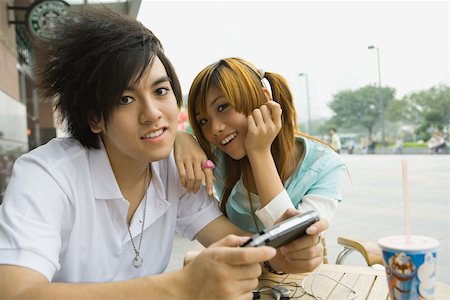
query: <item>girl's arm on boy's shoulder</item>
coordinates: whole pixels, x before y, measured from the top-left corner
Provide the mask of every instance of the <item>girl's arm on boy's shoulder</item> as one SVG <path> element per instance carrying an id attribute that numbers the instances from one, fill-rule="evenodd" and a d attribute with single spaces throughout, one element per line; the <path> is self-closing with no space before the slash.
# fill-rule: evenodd
<path id="1" fill-rule="evenodd" d="M 212 169 L 208 168 L 202 169 L 201 165 L 208 159 L 206 155 L 194 137 L 186 131 L 177 131 L 174 146 L 174 155 L 179 175 L 180 181 L 184 188 L 189 192 L 197 193 L 201 185 L 205 182 L 207 193 L 212 196 L 213 193 L 214 177 Z"/>

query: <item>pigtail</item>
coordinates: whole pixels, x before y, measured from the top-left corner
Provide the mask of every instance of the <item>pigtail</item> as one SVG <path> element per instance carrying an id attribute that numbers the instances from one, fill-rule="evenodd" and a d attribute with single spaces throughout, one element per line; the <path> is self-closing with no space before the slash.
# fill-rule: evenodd
<path id="1" fill-rule="evenodd" d="M 264 75 L 271 85 L 273 100 L 279 103 L 282 109 L 282 124 L 283 128 L 277 138 L 280 137 L 280 141 L 275 140 L 274 144 L 272 145 L 272 152 L 275 159 L 275 153 L 279 153 L 279 151 L 292 151 L 295 144 L 295 136 L 299 136 L 310 139 L 325 145 L 334 150 L 330 145 L 321 140 L 300 131 L 296 126 L 297 122 L 296 117 L 296 113 L 292 94 L 286 80 L 280 74 L 264 72 Z M 284 183 L 287 178 L 283 172 L 284 168 L 279 168 L 279 173 Z M 279 144 L 279 148 L 273 149 L 275 144 Z M 288 159 L 291 156 L 287 156 Z"/>
<path id="2" fill-rule="evenodd" d="M 265 72 L 264 77 L 269 82 L 272 92 L 272 99 L 280 104 L 282 111 L 282 127 L 272 146 L 272 155 L 275 161 L 282 183 L 289 177 L 286 166 L 289 165 L 294 156 L 293 154 L 295 150 L 295 136 L 298 132 L 297 128 L 296 115 L 293 97 L 287 82 L 283 77 L 275 73 Z"/>

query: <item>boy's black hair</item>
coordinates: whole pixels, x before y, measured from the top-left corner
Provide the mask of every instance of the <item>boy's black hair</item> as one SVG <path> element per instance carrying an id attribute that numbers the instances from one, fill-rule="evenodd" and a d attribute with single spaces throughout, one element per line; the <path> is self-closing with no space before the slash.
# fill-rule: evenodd
<path id="1" fill-rule="evenodd" d="M 90 128 L 90 122 L 103 120 L 106 127 L 112 112 L 117 106 L 124 90 L 131 84 L 137 82 L 151 66 L 156 55 L 161 60 L 171 81 L 171 84 L 179 106 L 182 104 L 182 94 L 178 78 L 172 65 L 164 54 L 162 45 L 155 35 L 138 21 L 105 9 L 101 10 L 88 9 L 77 13 L 73 12 L 56 22 L 52 30 L 52 36 L 36 45 L 38 50 L 35 67 L 36 85 L 39 94 L 44 97 L 54 99 L 56 108 L 69 134 L 87 148 L 99 149 L 100 145 L 97 134 L 93 133 Z"/>

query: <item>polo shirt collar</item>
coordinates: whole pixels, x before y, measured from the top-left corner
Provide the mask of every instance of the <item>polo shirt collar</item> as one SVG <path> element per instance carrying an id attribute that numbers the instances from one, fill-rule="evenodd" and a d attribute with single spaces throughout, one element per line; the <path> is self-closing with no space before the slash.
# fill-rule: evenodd
<path id="1" fill-rule="evenodd" d="M 103 143 L 100 138 L 101 149 L 89 150 L 89 159 L 92 182 L 94 191 L 94 195 L 96 199 L 112 200 L 115 199 L 122 199 L 124 198 L 121 192 L 111 167 L 110 162 L 105 149 Z"/>

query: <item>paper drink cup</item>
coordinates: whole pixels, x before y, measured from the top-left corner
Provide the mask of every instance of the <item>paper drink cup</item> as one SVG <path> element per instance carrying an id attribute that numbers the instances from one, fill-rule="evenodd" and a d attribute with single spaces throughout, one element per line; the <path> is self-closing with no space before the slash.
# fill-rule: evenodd
<path id="1" fill-rule="evenodd" d="M 377 242 L 382 247 L 383 257 L 390 297 L 395 300 L 423 300 L 434 299 L 436 272 L 437 253 L 439 246 L 439 241 L 432 238 L 421 236 L 410 236 L 408 241 L 403 234 L 398 236 L 390 236 L 382 238 Z"/>

